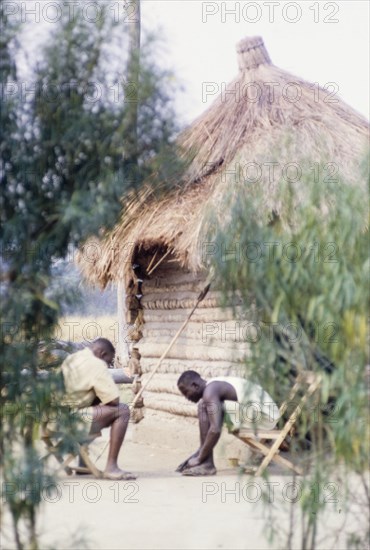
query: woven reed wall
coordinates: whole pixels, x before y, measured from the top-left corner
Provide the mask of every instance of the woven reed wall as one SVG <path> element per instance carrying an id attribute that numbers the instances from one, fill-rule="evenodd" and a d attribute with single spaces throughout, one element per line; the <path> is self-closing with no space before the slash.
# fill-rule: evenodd
<path id="1" fill-rule="evenodd" d="M 197 406 L 187 401 L 179 392 L 176 383 L 180 374 L 186 370 L 191 369 L 198 371 L 206 379 L 216 376 L 227 375 L 242 375 L 245 370 L 244 361 L 249 352 L 249 346 L 241 327 L 242 312 L 236 298 L 230 299 L 228 307 L 223 307 L 223 297 L 221 293 L 211 288 L 204 300 L 199 304 L 186 328 L 170 351 L 144 392 L 144 405 L 149 409 L 189 417 L 195 417 L 197 413 Z M 141 356 L 142 382 L 144 383 L 160 357 L 189 314 L 206 282 L 206 274 L 193 274 L 177 268 L 172 264 L 163 265 L 156 272 L 152 279 L 143 281 L 141 302 L 144 323 L 142 329 L 143 336 L 137 344 Z"/>

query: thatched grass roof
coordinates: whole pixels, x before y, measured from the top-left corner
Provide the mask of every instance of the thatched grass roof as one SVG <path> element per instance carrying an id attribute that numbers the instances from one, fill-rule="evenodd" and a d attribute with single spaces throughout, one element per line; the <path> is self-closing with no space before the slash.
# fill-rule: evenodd
<path id="1" fill-rule="evenodd" d="M 314 163 L 329 163 L 327 175 L 336 170 L 345 181 L 356 186 L 364 184 L 360 177 L 360 163 L 367 151 L 369 136 L 369 124 L 363 117 L 343 102 L 331 89 L 325 90 L 283 71 L 272 64 L 261 37 L 245 38 L 238 45 L 239 74 L 222 92 L 212 105 L 179 136 L 179 144 L 191 160 L 181 186 L 160 198 L 153 198 L 150 188 L 125 200 L 122 219 L 112 232 L 96 242 L 94 255 L 94 244 L 89 243 L 81 255 L 81 266 L 87 278 L 93 283 L 104 286 L 110 281 L 125 278 L 138 251 L 161 246 L 171 250 L 173 255 L 181 264 L 194 271 L 202 267 L 200 244 L 207 231 L 207 216 L 210 211 L 218 211 L 221 224 L 226 214 L 225 202 L 233 182 L 244 178 L 243 186 L 249 181 L 251 189 L 257 185 L 262 189 L 265 212 L 284 217 L 284 209 L 278 197 L 282 171 L 300 169 L 314 170 Z M 304 185 L 297 185 L 297 201 L 304 192 Z"/>

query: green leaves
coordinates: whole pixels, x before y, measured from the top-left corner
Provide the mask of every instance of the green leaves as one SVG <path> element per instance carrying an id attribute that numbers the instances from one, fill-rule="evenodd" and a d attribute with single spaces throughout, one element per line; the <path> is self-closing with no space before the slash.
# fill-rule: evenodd
<path id="1" fill-rule="evenodd" d="M 364 196 L 363 185 L 354 185 L 338 179 L 337 183 L 318 181 L 308 171 L 294 187 L 283 182 L 277 193 L 281 206 L 281 215 L 266 212 L 263 189 L 252 188 L 254 193 L 238 188 L 238 182 L 228 182 L 230 193 L 226 193 L 230 208 L 229 218 L 233 222 L 228 224 L 214 211 L 209 224 L 218 229 L 213 241 L 217 243 L 213 263 L 226 297 L 230 290 L 240 292 L 246 312 L 254 302 L 256 320 L 261 329 L 261 337 L 251 344 L 252 356 L 246 364 L 247 376 L 256 378 L 280 404 L 286 398 L 296 375 L 301 369 L 315 370 L 324 376 L 320 391 L 300 419 L 292 443 L 299 453 L 309 445 L 313 461 L 310 473 L 304 481 L 305 487 L 301 501 L 302 522 L 314 548 L 317 520 L 325 511 L 326 503 L 312 498 L 310 491 L 313 482 L 322 487 L 339 478 L 344 488 L 350 477 L 341 478 L 339 472 L 354 472 L 360 476 L 368 469 L 368 395 L 365 364 L 369 364 L 368 330 L 369 289 L 368 284 L 369 264 L 368 195 Z M 227 262 L 222 253 L 222 245 L 228 250 L 242 250 L 241 256 L 229 254 Z M 363 486 L 368 499 L 368 484 Z M 301 547 L 307 547 L 307 539 Z"/>
<path id="2" fill-rule="evenodd" d="M 25 539 L 29 547 L 37 547 L 35 520 L 43 483 L 47 478 L 35 451 L 35 436 L 42 414 L 59 411 L 52 398 L 61 388 L 56 375 L 41 381 L 37 375 L 42 364 L 38 350 L 40 340 L 50 341 L 63 303 L 72 300 L 71 284 L 67 289 L 52 281 L 52 268 L 58 260 L 65 258 L 71 245 L 77 246 L 90 235 L 113 227 L 120 213 L 122 196 L 148 182 L 155 186 L 164 179 L 170 186 L 180 166 L 173 143 L 176 127 L 167 75 L 156 66 L 156 52 L 152 41 L 150 53 L 143 50 L 135 93 L 130 95 L 130 77 L 122 62 L 127 56 L 127 36 L 106 14 L 95 24 L 84 18 L 62 19 L 58 29 L 56 24 L 42 61 L 35 70 L 32 83 L 35 93 L 22 96 L 22 83 L 17 80 L 16 61 L 17 29 L 2 25 L 0 48 L 3 62 L 0 67 L 1 85 L 11 83 L 19 93 L 5 100 L 0 113 L 1 195 L 0 201 L 2 226 L 0 235 L 2 320 L 1 332 L 3 375 L 0 395 L 2 410 L 7 412 L 0 434 L 5 448 L 5 481 L 19 484 L 8 502 L 15 524 L 18 548 L 25 546 L 17 522 L 26 521 Z M 135 102 L 138 125 L 134 129 L 130 126 L 131 100 Z M 138 136 L 134 159 L 129 155 L 133 131 Z M 19 485 L 21 475 L 26 487 L 35 487 L 31 497 Z M 118 59 L 113 60 L 114 42 L 119 39 Z M 73 440 L 75 426 L 69 425 L 67 430 Z M 20 457 L 18 462 L 14 460 L 15 450 Z M 2 24 L 4 12 L 0 10 Z"/>

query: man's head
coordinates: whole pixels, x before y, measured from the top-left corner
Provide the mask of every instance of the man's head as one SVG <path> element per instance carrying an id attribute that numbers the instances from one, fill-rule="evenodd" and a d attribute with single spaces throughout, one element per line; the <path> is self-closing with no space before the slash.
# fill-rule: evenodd
<path id="1" fill-rule="evenodd" d="M 177 385 L 182 394 L 189 400 L 196 403 L 202 398 L 204 390 L 206 386 L 206 381 L 196 372 L 192 370 L 187 370 L 178 378 Z"/>
<path id="2" fill-rule="evenodd" d="M 106 362 L 108 366 L 113 362 L 115 354 L 115 349 L 112 343 L 107 339 L 103 338 L 99 338 L 94 340 L 91 345 L 91 349 L 95 356 L 99 358 Z"/>

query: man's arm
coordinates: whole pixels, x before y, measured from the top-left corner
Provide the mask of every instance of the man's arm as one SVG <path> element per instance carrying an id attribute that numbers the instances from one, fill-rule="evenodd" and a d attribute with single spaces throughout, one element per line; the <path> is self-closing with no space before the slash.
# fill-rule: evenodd
<path id="1" fill-rule="evenodd" d="M 191 467 L 201 464 L 208 458 L 219 439 L 222 431 L 223 415 L 223 402 L 220 397 L 219 388 L 210 386 L 205 392 L 203 396 L 203 405 L 205 409 L 202 414 L 206 414 L 209 422 L 209 428 L 204 441 L 196 455 L 192 458 L 190 458 L 187 465 Z"/>
<path id="2" fill-rule="evenodd" d="M 209 456 L 216 445 L 221 435 L 223 419 L 223 409 L 222 402 L 218 395 L 213 395 L 205 399 L 203 399 L 210 425 L 203 445 L 200 447 L 198 456 L 196 458 L 199 464 L 205 461 Z"/>
<path id="3" fill-rule="evenodd" d="M 100 362 L 94 364 L 94 371 L 92 374 L 92 383 L 94 391 L 96 396 L 100 401 L 103 405 L 118 406 L 119 404 L 119 392 L 117 387 L 108 371 L 109 370 L 105 364 L 101 360 L 97 360 Z"/>

